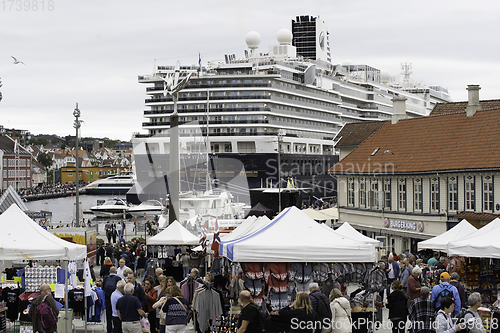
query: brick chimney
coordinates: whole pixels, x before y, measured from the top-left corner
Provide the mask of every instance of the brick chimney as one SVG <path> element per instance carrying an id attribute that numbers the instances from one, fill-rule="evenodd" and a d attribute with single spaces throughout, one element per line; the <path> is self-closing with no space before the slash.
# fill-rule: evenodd
<path id="1" fill-rule="evenodd" d="M 481 89 L 479 85 L 468 85 L 467 89 L 468 91 L 468 105 L 465 110 L 468 117 L 470 117 L 474 115 L 476 111 L 481 110 L 481 107 L 479 101 L 479 90 Z"/>
<path id="2" fill-rule="evenodd" d="M 395 97 L 392 99 L 393 103 L 393 113 L 391 121 L 392 124 L 396 124 L 400 119 L 405 119 L 407 118 L 406 109 L 406 98 L 404 97 Z"/>

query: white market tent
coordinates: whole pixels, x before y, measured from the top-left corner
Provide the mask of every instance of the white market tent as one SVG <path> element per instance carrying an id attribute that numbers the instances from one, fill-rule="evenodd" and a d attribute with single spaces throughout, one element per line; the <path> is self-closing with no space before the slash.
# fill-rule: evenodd
<path id="1" fill-rule="evenodd" d="M 219 253 L 224 257 L 227 253 L 227 245 L 234 241 L 239 239 L 256 231 L 271 223 L 271 220 L 266 216 L 254 217 L 256 216 L 250 216 L 241 223 L 238 227 L 228 234 L 221 236 L 221 243 L 219 249 Z"/>
<path id="2" fill-rule="evenodd" d="M 447 247 L 449 243 L 453 241 L 458 240 L 471 234 L 478 230 L 467 221 L 468 220 L 463 219 L 462 221 L 449 230 L 444 233 L 440 235 L 424 241 L 418 242 L 417 245 L 418 251 L 425 249 L 431 249 L 437 251 L 447 252 Z"/>
<path id="3" fill-rule="evenodd" d="M 17 205 L 13 204 L 0 216 L 0 228 L 1 232 L 0 241 L 0 260 L 74 260 L 85 259 L 87 256 L 87 247 L 83 245 L 74 244 L 59 238 L 41 227 L 24 213 Z"/>
<path id="4" fill-rule="evenodd" d="M 465 237 L 449 243 L 447 251 L 449 256 L 458 255 L 456 256 L 472 257 L 495 258 L 500 259 L 500 243 L 498 239 L 498 236 L 500 232 L 500 219 L 497 218 L 486 225 Z"/>
<path id="5" fill-rule="evenodd" d="M 317 210 L 312 208 L 309 208 L 302 211 L 311 218 L 315 220 L 319 220 L 320 221 L 332 219 L 333 218 L 328 215 L 323 213 L 322 212 L 321 210 Z"/>
<path id="6" fill-rule="evenodd" d="M 296 207 L 292 206 L 285 209 L 274 219 L 264 227 L 250 234 L 233 241 L 227 244 L 227 252 L 224 256 L 235 262 L 375 262 L 375 256 L 374 245 L 354 241 L 334 233 L 326 233 L 323 227 Z"/>
<path id="7" fill-rule="evenodd" d="M 184 227 L 177 221 L 174 221 L 165 229 L 156 235 L 148 239 L 147 242 L 148 245 L 199 245 L 199 238 L 195 236 Z"/>
<path id="8" fill-rule="evenodd" d="M 341 227 L 335 230 L 335 234 L 336 233 L 347 238 L 353 239 L 353 240 L 364 243 L 371 244 L 375 246 L 380 246 L 380 241 L 371 238 L 364 235 L 359 232 L 354 228 L 347 222 L 344 222 Z"/>
<path id="9" fill-rule="evenodd" d="M 229 233 L 221 236 L 221 242 L 228 242 L 240 238 L 244 236 L 260 229 L 264 226 L 270 223 L 272 221 L 266 216 L 261 216 L 257 218 L 256 216 L 250 216 L 242 222 L 239 226 Z"/>
<path id="10" fill-rule="evenodd" d="M 312 219 L 321 221 L 324 220 L 334 220 L 338 219 L 338 209 L 336 208 L 331 208 L 320 210 L 309 208 L 302 211 Z"/>

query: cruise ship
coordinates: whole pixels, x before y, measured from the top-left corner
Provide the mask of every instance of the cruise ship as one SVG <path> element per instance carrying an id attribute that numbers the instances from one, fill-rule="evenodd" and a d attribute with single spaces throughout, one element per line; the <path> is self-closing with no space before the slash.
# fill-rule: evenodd
<path id="1" fill-rule="evenodd" d="M 436 103 L 451 101 L 446 89 L 439 86 L 427 86 L 411 82 L 411 64 L 402 64 L 402 77 L 392 77 L 379 69 L 363 64 L 332 64 L 328 32 L 325 23 L 315 16 L 297 16 L 292 22 L 291 30 L 282 28 L 277 35 L 277 44 L 269 46 L 264 53 L 260 48 L 260 34 L 251 31 L 246 37 L 247 49 L 239 56 L 229 54 L 221 61 L 209 61 L 205 67 L 201 64 L 189 66 L 156 66 L 154 74 L 138 76 L 139 83 L 147 84 L 143 127 L 148 133 L 134 137 L 134 150 L 137 180 L 146 183 L 151 182 L 152 176 L 164 183 L 163 177 L 168 166 L 167 158 L 159 157 L 169 153 L 169 117 L 174 109 L 174 100 L 167 93 L 166 77 L 176 72 L 192 77 L 178 95 L 179 130 L 181 154 L 192 162 L 195 155 L 197 161 L 188 168 L 181 190 L 190 190 L 190 179 L 203 174 L 205 168 L 219 184 L 226 184 L 244 173 L 249 188 L 276 187 L 308 188 L 311 195 L 324 198 L 336 196 L 336 182 L 328 174 L 329 168 L 339 160 L 332 141 L 345 123 L 355 122 L 389 120 L 392 114 L 392 97 L 406 97 L 406 110 L 409 117 L 427 116 Z M 140 186 L 139 192 L 147 193 L 147 184 Z M 204 149 L 207 156 L 206 160 L 199 155 Z M 186 163 L 181 156 L 181 170 Z"/>

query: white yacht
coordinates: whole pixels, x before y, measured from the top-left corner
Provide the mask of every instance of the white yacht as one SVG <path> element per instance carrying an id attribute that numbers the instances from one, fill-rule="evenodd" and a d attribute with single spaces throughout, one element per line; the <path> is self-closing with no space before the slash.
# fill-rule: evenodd
<path id="1" fill-rule="evenodd" d="M 126 194 L 133 186 L 135 182 L 135 175 L 131 172 L 125 172 L 119 175 L 109 177 L 104 179 L 100 179 L 85 186 L 84 189 L 87 194 L 104 194 L 119 195 Z"/>
<path id="2" fill-rule="evenodd" d="M 90 209 L 96 217 L 115 217 L 126 216 L 128 212 L 129 207 L 125 201 L 119 198 L 114 198 L 106 200 L 102 205 L 93 206 Z"/>
<path id="3" fill-rule="evenodd" d="M 133 206 L 128 208 L 128 213 L 134 217 L 151 217 L 159 215 L 164 211 L 164 207 L 159 200 L 147 200 L 147 201 L 141 202 L 141 204 L 137 206 Z"/>
<path id="4" fill-rule="evenodd" d="M 310 188 L 314 196 L 321 197 L 336 196 L 336 180 L 328 176 L 328 171 L 339 159 L 332 141 L 345 123 L 390 120 L 393 108 L 392 99 L 397 96 L 406 98 L 406 112 L 409 117 L 427 116 L 436 103 L 451 101 L 446 89 L 437 85 L 429 86 L 411 81 L 411 64 L 403 64 L 401 76 L 392 76 L 377 68 L 364 64 L 332 64 L 328 33 L 325 23 L 316 17 L 298 16 L 292 22 L 292 30 L 282 29 L 277 34 L 278 45 L 269 45 L 267 50 L 260 49 L 260 34 L 251 31 L 246 37 L 248 48 L 239 56 L 230 53 L 222 60 L 208 61 L 206 66 L 199 65 L 185 66 L 157 66 L 152 74 L 138 76 L 138 82 L 147 84 L 143 127 L 148 133 L 134 137 L 134 155 L 138 182 L 143 184 L 132 194 L 136 197 L 156 191 L 149 191 L 151 175 L 162 182 L 168 168 L 169 140 L 170 116 L 174 110 L 174 101 L 167 92 L 168 78 L 174 75 L 191 76 L 186 86 L 178 93 L 179 133 L 181 167 L 187 178 L 193 179 L 209 164 L 213 178 L 224 184 L 243 173 L 247 179 L 249 188 L 286 186 L 288 181 L 293 182 L 297 188 Z M 205 166 L 193 161 L 201 149 L 207 149 L 209 157 Z M 181 191 L 188 191 L 189 180 L 181 184 Z M 135 148 L 142 144 L 140 152 Z"/>

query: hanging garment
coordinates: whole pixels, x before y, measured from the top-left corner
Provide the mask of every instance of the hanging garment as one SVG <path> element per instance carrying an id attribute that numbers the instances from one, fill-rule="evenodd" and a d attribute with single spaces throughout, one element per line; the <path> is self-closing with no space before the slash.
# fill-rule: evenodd
<path id="1" fill-rule="evenodd" d="M 238 301 L 239 296 L 241 292 L 241 291 L 245 290 L 244 283 L 243 279 L 239 278 L 231 278 L 230 281 L 228 289 L 229 289 L 230 294 L 230 298 L 234 301 Z"/>
<path id="2" fill-rule="evenodd" d="M 289 282 L 287 278 L 285 280 L 281 280 L 277 278 L 272 275 L 270 275 L 268 281 L 268 287 L 274 291 L 280 293 L 287 292 L 289 289 Z"/>
<path id="3" fill-rule="evenodd" d="M 263 278 L 264 274 L 263 273 L 263 267 L 262 263 L 243 263 L 242 266 L 243 271 L 246 276 L 252 280 L 259 279 Z"/>
<path id="4" fill-rule="evenodd" d="M 289 292 L 281 293 L 277 293 L 270 289 L 269 293 L 269 297 L 271 305 L 271 307 L 273 311 L 278 311 L 283 308 L 290 305 L 292 302 L 292 294 Z"/>
<path id="5" fill-rule="evenodd" d="M 264 274 L 264 276 L 266 280 L 267 283 L 268 280 L 270 275 L 271 275 L 276 279 L 283 281 L 288 278 L 288 272 L 290 269 L 290 267 L 288 263 L 269 263 Z"/>
<path id="6" fill-rule="evenodd" d="M 83 277 L 83 281 L 84 279 L 86 293 L 85 296 L 90 296 L 91 288 L 91 281 L 90 283 L 91 278 L 91 274 L 88 262 L 86 259 L 84 262 Z"/>
<path id="7" fill-rule="evenodd" d="M 200 285 L 201 284 L 197 281 L 193 280 L 191 276 L 188 276 L 182 283 L 181 281 L 180 287 L 184 298 L 191 304 L 193 300 L 195 291 Z"/>
<path id="8" fill-rule="evenodd" d="M 364 282 L 368 291 L 373 292 L 383 292 L 387 287 L 387 278 L 385 272 L 381 270 L 378 266 L 377 266 L 373 268 L 367 273 L 366 278 Z"/>
<path id="9" fill-rule="evenodd" d="M 219 316 L 223 314 L 222 307 L 219 294 L 210 288 L 205 289 L 197 293 L 196 302 L 194 308 L 197 314 L 197 321 L 201 332 L 205 332 L 209 327 L 209 320 L 215 320 Z"/>
<path id="10" fill-rule="evenodd" d="M 69 262 L 68 265 L 68 271 L 70 275 L 69 280 L 69 284 L 75 288 L 77 287 L 77 280 L 76 275 L 78 268 L 77 270 L 77 266 L 76 262 Z"/>
<path id="11" fill-rule="evenodd" d="M 330 267 L 326 264 L 323 263 L 313 264 L 313 280 L 317 282 L 324 282 L 328 280 L 330 272 Z"/>
<path id="12" fill-rule="evenodd" d="M 245 288 L 248 289 L 251 295 L 254 296 L 261 294 L 263 287 L 262 281 L 261 279 L 257 279 L 253 280 L 244 275 L 243 278 Z"/>
<path id="13" fill-rule="evenodd" d="M 345 272 L 344 267 L 342 264 L 337 263 L 333 263 L 330 267 L 331 276 L 333 281 L 337 281 L 341 283 L 345 282 L 344 281 Z"/>
<path id="14" fill-rule="evenodd" d="M 352 266 L 354 266 L 354 271 L 352 277 L 352 282 L 358 283 L 362 283 L 364 280 L 366 272 L 366 268 L 365 264 L 361 263 L 356 263 Z"/>

